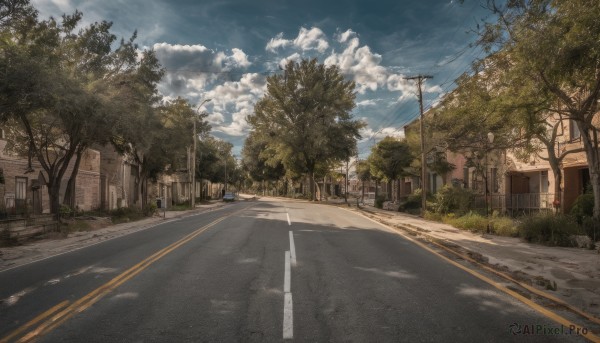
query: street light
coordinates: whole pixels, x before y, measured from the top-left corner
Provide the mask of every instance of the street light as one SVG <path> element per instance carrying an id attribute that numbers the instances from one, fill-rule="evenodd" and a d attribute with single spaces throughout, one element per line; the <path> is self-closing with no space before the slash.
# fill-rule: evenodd
<path id="1" fill-rule="evenodd" d="M 486 177 L 485 178 L 485 186 L 484 190 L 485 196 L 485 206 L 486 210 L 487 228 L 487 233 L 489 234 L 491 233 L 489 221 L 488 199 L 488 182 L 489 178 L 488 171 L 488 150 L 487 145 L 486 143 L 485 158 L 485 169 L 486 167 L 485 173 Z M 490 132 L 488 132 L 487 137 L 487 141 L 491 144 L 493 143 L 494 139 L 494 133 Z"/>
<path id="2" fill-rule="evenodd" d="M 191 168 L 192 172 L 191 183 L 190 191 L 191 207 L 195 209 L 195 173 L 196 167 L 195 169 L 196 161 L 196 142 L 197 138 L 196 129 L 196 117 L 193 120 L 193 143 L 192 164 Z M 198 111 L 201 106 L 213 99 L 206 99 L 200 103 L 197 107 Z"/>

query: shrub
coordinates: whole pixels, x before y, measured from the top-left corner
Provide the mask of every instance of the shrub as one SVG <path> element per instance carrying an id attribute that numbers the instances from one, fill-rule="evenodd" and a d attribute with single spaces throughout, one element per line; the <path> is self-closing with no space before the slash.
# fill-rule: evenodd
<path id="1" fill-rule="evenodd" d="M 593 217 L 594 198 L 593 194 L 586 193 L 580 195 L 576 200 L 570 212 L 570 214 L 574 216 L 579 224 L 583 224 L 584 217 Z"/>
<path id="2" fill-rule="evenodd" d="M 378 195 L 376 198 L 374 203 L 375 207 L 380 209 L 383 208 L 383 203 L 385 202 L 386 198 L 384 195 Z"/>
<path id="3" fill-rule="evenodd" d="M 519 233 L 518 229 L 514 222 L 511 218 L 505 217 L 493 216 L 491 220 L 491 225 L 493 233 L 500 236 L 513 237 L 518 237 Z"/>
<path id="4" fill-rule="evenodd" d="M 487 229 L 488 219 L 476 213 L 470 212 L 463 216 L 456 218 L 448 218 L 447 223 L 458 228 L 466 229 L 471 231 L 478 232 L 483 232 Z"/>
<path id="5" fill-rule="evenodd" d="M 450 185 L 444 185 L 435 195 L 435 200 L 432 207 L 435 212 L 445 214 L 445 213 L 454 212 L 458 214 L 466 214 L 472 206 L 475 198 L 474 194 L 468 189 L 458 187 L 454 187 Z"/>
<path id="6" fill-rule="evenodd" d="M 570 216 L 562 215 L 556 215 L 545 212 L 524 218 L 518 228 L 520 236 L 528 242 L 540 243 L 558 246 L 572 246 L 570 236 L 582 234 L 583 231 L 574 218 Z"/>
<path id="7" fill-rule="evenodd" d="M 157 209 L 157 207 L 156 203 L 152 202 L 150 202 L 144 207 L 143 212 L 143 214 L 146 216 L 153 216 Z"/>
<path id="8" fill-rule="evenodd" d="M 443 220 L 443 215 L 439 213 L 428 211 L 426 211 L 424 215 L 424 218 L 430 220 L 439 222 Z"/>

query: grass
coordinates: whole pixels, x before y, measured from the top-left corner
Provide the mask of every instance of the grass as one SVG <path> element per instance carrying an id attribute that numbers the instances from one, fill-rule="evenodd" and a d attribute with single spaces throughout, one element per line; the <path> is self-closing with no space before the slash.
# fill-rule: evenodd
<path id="1" fill-rule="evenodd" d="M 490 226 L 491 232 L 499 236 L 516 237 L 520 235 L 515 221 L 511 218 L 499 216 L 494 216 L 487 218 L 477 213 L 470 212 L 462 216 L 457 217 L 454 213 L 443 214 L 432 212 L 426 212 L 425 219 L 441 222 L 451 225 L 457 228 L 468 230 L 474 232 L 478 232 L 482 233 L 487 231 L 488 221 Z"/>
<path id="2" fill-rule="evenodd" d="M 68 234 L 76 232 L 85 231 L 89 231 L 91 228 L 90 224 L 87 221 L 83 220 L 75 219 L 71 219 L 62 223 L 61 228 L 61 232 L 65 234 Z"/>

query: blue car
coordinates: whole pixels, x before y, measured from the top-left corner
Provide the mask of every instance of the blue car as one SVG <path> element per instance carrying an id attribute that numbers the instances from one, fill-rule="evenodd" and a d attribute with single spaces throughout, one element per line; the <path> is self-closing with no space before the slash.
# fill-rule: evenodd
<path id="1" fill-rule="evenodd" d="M 231 202 L 235 201 L 235 195 L 233 193 L 229 192 L 228 192 L 224 194 L 223 199 L 224 202 Z"/>

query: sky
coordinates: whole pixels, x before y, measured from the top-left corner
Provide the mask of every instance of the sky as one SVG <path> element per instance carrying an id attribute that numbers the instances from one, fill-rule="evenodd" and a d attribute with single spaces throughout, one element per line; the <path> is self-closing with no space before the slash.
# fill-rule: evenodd
<path id="1" fill-rule="evenodd" d="M 355 118 L 364 120 L 367 125 L 358 144 L 359 157 L 366 158 L 374 144 L 387 135 L 402 137 L 404 125 L 419 117 L 416 83 L 405 78 L 421 74 L 434 76 L 424 84 L 424 108 L 429 108 L 455 87 L 454 80 L 468 70 L 472 61 L 483 56 L 481 51 L 472 44 L 476 38 L 473 32 L 479 22 L 488 18 L 489 14 L 481 5 L 479 0 L 370 0 L 175 0 L 110 0 L 94 1 L 72 0 L 31 0 L 42 18 L 70 13 L 77 9 L 83 13 L 83 25 L 107 19 L 113 23 L 112 31 L 119 37 L 129 38 L 137 30 L 137 42 L 141 49 L 153 49 L 167 73 L 158 88 L 165 100 L 184 97 L 195 105 L 209 99 L 200 109 L 208 113 L 213 135 L 234 144 L 234 152 L 238 157 L 250 128 L 245 118 L 253 112 L 254 104 L 265 94 L 267 76 L 281 72 L 280 67 L 290 60 L 317 58 L 320 63 L 338 66 L 345 77 L 356 82 L 356 106 L 352 112 Z"/>

